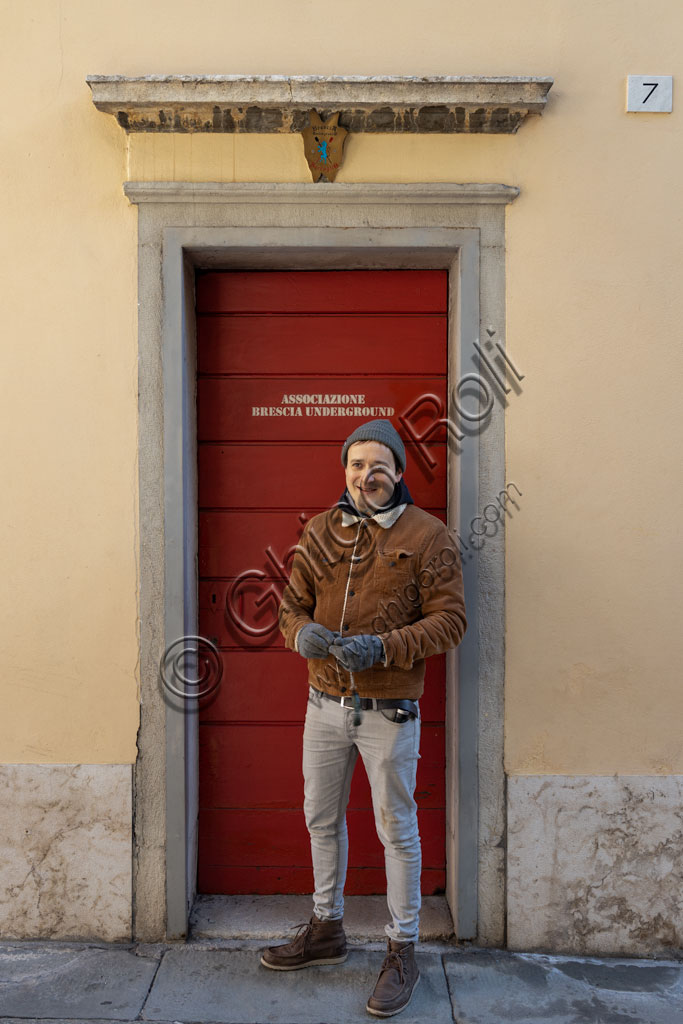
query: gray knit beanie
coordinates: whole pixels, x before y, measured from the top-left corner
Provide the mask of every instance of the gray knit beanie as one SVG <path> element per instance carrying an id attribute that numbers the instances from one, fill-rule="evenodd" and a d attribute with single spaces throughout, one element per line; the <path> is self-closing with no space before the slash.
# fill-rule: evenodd
<path id="1" fill-rule="evenodd" d="M 394 454 L 401 470 L 405 473 L 406 463 L 406 457 L 404 445 L 398 433 L 389 420 L 383 419 L 377 419 L 361 425 L 347 438 L 342 448 L 341 459 L 343 466 L 346 467 L 348 450 L 353 443 L 364 441 L 377 441 L 387 446 Z"/>

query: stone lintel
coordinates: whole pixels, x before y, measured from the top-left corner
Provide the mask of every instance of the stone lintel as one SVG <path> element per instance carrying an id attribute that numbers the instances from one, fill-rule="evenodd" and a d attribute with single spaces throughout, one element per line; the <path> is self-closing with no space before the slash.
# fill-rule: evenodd
<path id="1" fill-rule="evenodd" d="M 126 132 L 299 133 L 308 125 L 310 109 L 316 109 L 323 119 L 340 111 L 339 123 L 351 132 L 432 134 L 437 133 L 515 133 L 527 116 L 543 112 L 552 77 L 483 76 L 393 77 L 348 76 L 205 76 L 179 75 L 135 77 L 94 75 L 86 77 L 97 109 L 115 116 Z"/>
<path id="2" fill-rule="evenodd" d="M 129 181 L 124 183 L 124 191 L 131 203 L 185 203 L 189 201 L 206 203 L 259 204 L 305 203 L 320 206 L 327 202 L 336 205 L 370 205 L 408 202 L 412 204 L 429 205 L 457 204 L 462 205 L 505 204 L 512 202 L 519 194 L 519 188 L 502 184 L 456 183 L 392 184 L 379 183 L 361 184 L 321 183 L 313 188 L 307 183 L 263 183 L 245 182 L 235 183 L 144 181 Z"/>

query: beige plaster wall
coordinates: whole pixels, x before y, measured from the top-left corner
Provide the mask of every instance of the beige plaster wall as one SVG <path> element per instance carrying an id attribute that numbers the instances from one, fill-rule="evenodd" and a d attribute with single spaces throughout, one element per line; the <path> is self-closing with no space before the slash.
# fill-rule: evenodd
<path id="1" fill-rule="evenodd" d="M 276 136 L 129 137 L 92 105 L 84 77 L 90 73 L 540 74 L 555 77 L 547 110 L 511 136 L 352 136 L 338 181 L 484 181 L 518 185 L 522 194 L 508 210 L 507 348 L 525 377 L 522 394 L 511 396 L 507 416 L 507 476 L 523 493 L 507 534 L 506 769 L 518 774 L 671 774 L 683 770 L 681 663 L 683 646 L 677 620 L 682 601 L 677 513 L 683 490 L 677 455 L 683 430 L 677 408 L 683 365 L 677 327 L 683 313 L 679 274 L 683 249 L 678 181 L 683 149 L 679 108 L 670 115 L 628 115 L 623 111 L 626 74 L 681 74 L 682 11 L 675 0 L 488 3 L 336 0 L 264 0 L 185 3 L 45 1 L 25 5 L 3 2 L 5 99 L 0 116 L 4 308 L 5 528 L 2 532 L 3 707 L 5 716 L 0 762 L 124 762 L 134 760 L 137 720 L 136 215 L 121 193 L 123 179 L 307 181 L 299 139 Z"/>

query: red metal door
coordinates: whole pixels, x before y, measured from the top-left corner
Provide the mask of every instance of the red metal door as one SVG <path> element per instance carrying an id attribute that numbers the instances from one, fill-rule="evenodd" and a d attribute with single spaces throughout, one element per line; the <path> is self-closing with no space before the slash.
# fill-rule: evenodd
<path id="1" fill-rule="evenodd" d="M 307 695 L 304 660 L 285 649 L 277 627 L 277 604 L 291 568 L 292 552 L 307 519 L 334 504 L 345 487 L 339 449 L 351 430 L 368 419 L 389 418 L 399 427 L 399 415 L 423 394 L 434 394 L 445 400 L 447 384 L 447 275 L 445 271 L 337 271 L 329 272 L 210 272 L 197 276 L 200 633 L 219 644 L 224 668 L 222 688 L 200 714 L 199 892 L 210 893 L 306 893 L 312 890 L 309 843 L 302 810 L 301 742 Z M 425 694 L 421 701 L 423 728 L 416 797 L 423 848 L 423 893 L 443 891 L 445 883 L 445 793 L 444 722 L 445 656 L 428 661 Z M 375 834 L 368 782 L 360 759 L 355 773 L 348 813 L 350 852 L 347 894 L 385 892 L 383 849 Z M 446 492 L 446 437 L 428 447 L 437 467 L 430 470 L 408 443 L 406 481 L 416 503 L 445 520 Z"/>

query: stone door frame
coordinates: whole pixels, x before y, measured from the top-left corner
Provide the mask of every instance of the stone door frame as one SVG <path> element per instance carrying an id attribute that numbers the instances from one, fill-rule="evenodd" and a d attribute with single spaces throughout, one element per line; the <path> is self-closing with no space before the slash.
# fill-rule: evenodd
<path id="1" fill-rule="evenodd" d="M 164 651 L 181 637 L 197 634 L 197 498 L 194 275 L 197 269 L 447 269 L 449 273 L 449 385 L 481 372 L 475 346 L 488 328 L 503 347 L 505 335 L 505 207 L 519 192 L 505 185 L 372 185 L 128 183 L 124 187 L 130 201 L 138 204 L 139 364 L 140 612 L 141 717 L 134 777 L 134 938 L 143 941 L 184 938 L 195 891 L 197 845 L 198 735 L 196 710 L 172 697 L 160 682 L 159 664 Z M 458 938 L 499 946 L 505 941 L 505 777 L 503 766 L 504 607 L 504 533 L 502 529 L 478 551 L 471 546 L 463 558 L 468 630 L 461 647 L 447 656 L 446 785 L 447 896 Z M 491 414 L 462 440 L 449 440 L 448 525 L 467 542 L 473 518 L 505 487 L 504 407 L 490 384 Z M 463 429 L 451 407 L 448 416 Z"/>

